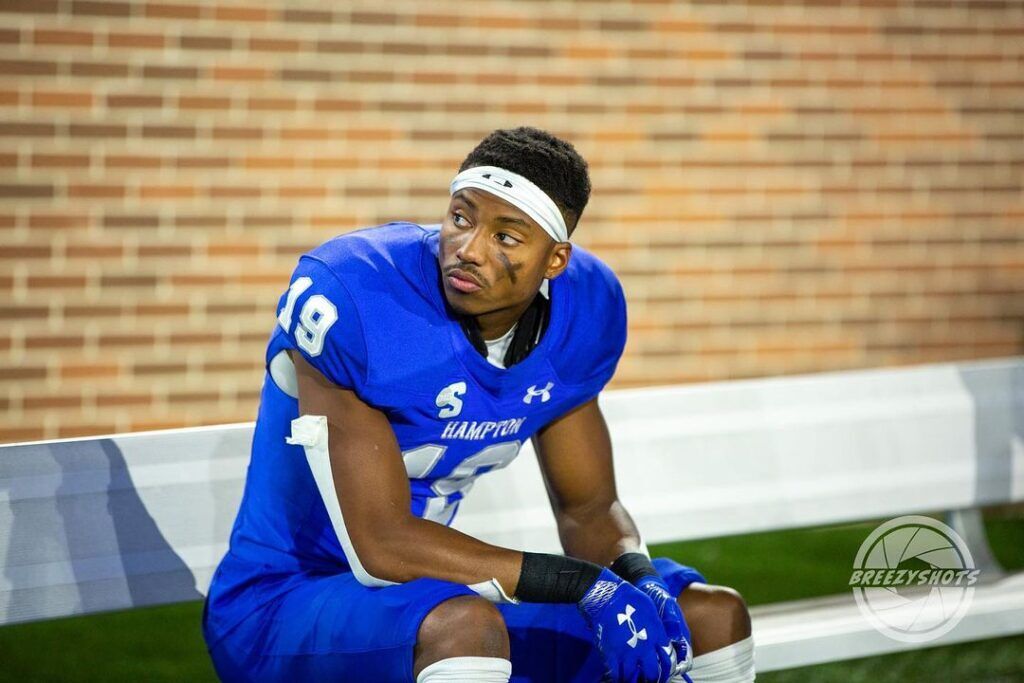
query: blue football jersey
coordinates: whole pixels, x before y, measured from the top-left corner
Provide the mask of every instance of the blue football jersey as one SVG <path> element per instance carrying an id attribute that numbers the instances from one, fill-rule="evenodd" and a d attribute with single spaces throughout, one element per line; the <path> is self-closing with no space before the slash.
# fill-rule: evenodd
<path id="1" fill-rule="evenodd" d="M 209 623 L 215 633 L 224 631 L 308 573 L 337 573 L 351 567 L 301 446 L 292 441 L 292 423 L 299 415 L 294 369 L 286 351 L 295 350 L 330 381 L 350 390 L 387 416 L 399 444 L 410 481 L 413 515 L 448 525 L 478 476 L 506 466 L 516 457 L 522 444 L 543 426 L 597 395 L 611 378 L 626 342 L 626 307 L 621 287 L 611 269 L 585 250 L 575 245 L 566 271 L 549 283 L 550 320 L 539 344 L 520 362 L 506 369 L 491 365 L 473 346 L 445 301 L 438 259 L 439 227 L 399 222 L 338 236 L 302 256 L 277 306 L 278 316 L 267 347 L 265 375 L 244 495 L 231 535 L 229 551 L 216 571 L 210 590 Z"/>

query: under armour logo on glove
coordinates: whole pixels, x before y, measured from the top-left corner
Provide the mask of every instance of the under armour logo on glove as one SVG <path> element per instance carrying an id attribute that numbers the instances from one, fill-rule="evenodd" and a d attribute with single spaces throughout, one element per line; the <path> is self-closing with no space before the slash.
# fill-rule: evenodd
<path id="1" fill-rule="evenodd" d="M 545 403 L 551 399 L 550 391 L 554 386 L 552 382 L 548 382 L 543 388 L 537 389 L 537 385 L 533 385 L 528 388 L 526 394 L 523 399 L 523 402 L 527 404 L 532 404 L 533 399 L 538 397 L 541 399 L 541 403 Z"/>
<path id="2" fill-rule="evenodd" d="M 663 579 L 657 576 L 645 576 L 637 581 L 637 588 L 649 597 L 656 608 L 666 632 L 672 642 L 673 648 L 672 658 L 675 670 L 680 673 L 688 671 L 692 666 L 692 653 L 690 645 L 690 632 L 678 603 L 673 597 Z"/>
<path id="3" fill-rule="evenodd" d="M 594 635 L 594 642 L 601 654 L 605 668 L 617 680 L 639 680 L 654 683 L 666 683 L 675 671 L 672 655 L 672 644 L 665 631 L 655 606 L 645 594 L 616 575 L 606 567 L 578 604 L 581 613 Z M 629 638 L 621 637 L 628 626 Z"/>
<path id="4" fill-rule="evenodd" d="M 627 643 L 631 648 L 635 648 L 639 641 L 647 639 L 647 635 L 646 628 L 637 629 L 632 617 L 636 610 L 632 605 L 627 604 L 624 613 L 619 613 L 617 617 L 619 625 L 627 623 L 628 627 L 632 634 Z"/>

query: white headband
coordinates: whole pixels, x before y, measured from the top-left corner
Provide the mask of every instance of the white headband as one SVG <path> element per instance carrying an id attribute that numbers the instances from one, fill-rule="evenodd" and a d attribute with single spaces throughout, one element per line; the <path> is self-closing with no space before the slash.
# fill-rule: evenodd
<path id="1" fill-rule="evenodd" d="M 569 240 L 568 231 L 563 217 L 556 205 L 547 194 L 527 178 L 508 170 L 493 166 L 480 166 L 467 169 L 458 174 L 450 183 L 450 195 L 464 188 L 470 187 L 485 191 L 501 198 L 519 208 L 536 221 L 543 230 L 556 242 L 565 242 Z"/>

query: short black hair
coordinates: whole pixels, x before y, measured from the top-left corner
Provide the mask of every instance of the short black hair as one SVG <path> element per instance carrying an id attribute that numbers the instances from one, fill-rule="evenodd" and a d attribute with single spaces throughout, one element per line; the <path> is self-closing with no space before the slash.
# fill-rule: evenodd
<path id="1" fill-rule="evenodd" d="M 591 188 L 587 163 L 570 143 L 543 130 L 527 126 L 521 126 L 516 128 L 495 130 L 482 140 L 469 154 L 460 166 L 459 171 L 478 166 L 496 166 L 524 176 L 550 196 L 557 206 L 571 217 L 570 232 L 574 229 L 589 199 Z"/>

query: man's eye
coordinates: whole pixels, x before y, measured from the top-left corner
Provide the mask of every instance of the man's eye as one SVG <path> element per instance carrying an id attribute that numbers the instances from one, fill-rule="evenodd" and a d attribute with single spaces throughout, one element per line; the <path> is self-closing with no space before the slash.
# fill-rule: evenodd
<path id="1" fill-rule="evenodd" d="M 462 227 L 469 222 L 461 215 L 457 213 L 453 213 L 453 222 L 457 227 Z"/>
<path id="2" fill-rule="evenodd" d="M 514 246 L 519 244 L 519 240 L 506 233 L 498 233 L 497 236 L 499 240 L 504 244 L 508 246 Z"/>

